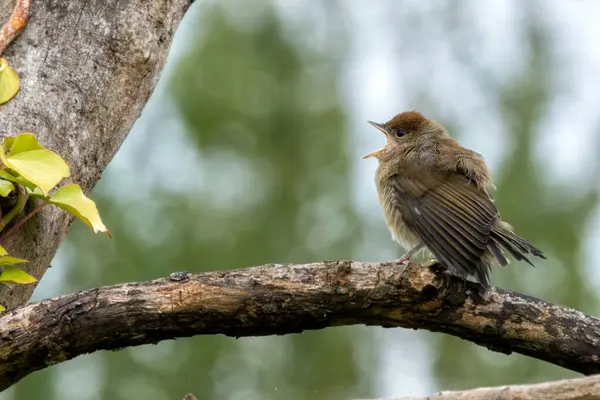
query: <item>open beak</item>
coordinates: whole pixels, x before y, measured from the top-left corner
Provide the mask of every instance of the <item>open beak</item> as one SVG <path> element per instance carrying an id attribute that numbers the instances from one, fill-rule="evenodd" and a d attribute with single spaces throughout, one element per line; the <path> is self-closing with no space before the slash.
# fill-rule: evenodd
<path id="1" fill-rule="evenodd" d="M 387 139 L 387 134 L 388 134 L 383 124 L 374 122 L 372 121 L 366 121 L 370 124 L 382 132 L 386 135 L 386 141 Z M 380 153 L 384 151 L 386 146 L 387 146 L 387 142 L 385 147 L 378 150 L 372 152 L 362 157 L 364 159 L 379 155 Z"/>

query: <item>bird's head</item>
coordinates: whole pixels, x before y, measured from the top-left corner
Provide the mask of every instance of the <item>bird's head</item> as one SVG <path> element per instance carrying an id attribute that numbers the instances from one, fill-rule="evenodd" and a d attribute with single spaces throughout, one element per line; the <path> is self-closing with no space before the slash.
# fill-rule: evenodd
<path id="1" fill-rule="evenodd" d="M 414 111 L 409 111 L 398 114 L 386 123 L 378 123 L 371 121 L 366 121 L 385 134 L 386 140 L 386 145 L 382 148 L 365 155 L 363 158 L 375 157 L 379 159 L 385 158 L 386 155 L 394 153 L 395 148 L 403 147 L 410 143 L 418 143 L 419 139 L 425 135 L 435 134 L 439 133 L 444 134 L 445 130 L 439 125 L 433 121 L 428 119 L 418 112 Z"/>

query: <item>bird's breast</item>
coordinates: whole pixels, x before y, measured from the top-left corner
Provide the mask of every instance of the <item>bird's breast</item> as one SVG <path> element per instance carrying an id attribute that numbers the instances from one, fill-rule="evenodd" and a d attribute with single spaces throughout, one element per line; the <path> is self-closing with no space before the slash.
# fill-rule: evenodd
<path id="1" fill-rule="evenodd" d="M 405 223 L 398 205 L 399 200 L 393 186 L 385 182 L 385 180 L 379 180 L 376 182 L 377 186 L 378 195 L 386 223 L 391 233 L 393 240 L 401 245 L 404 249 L 409 250 L 420 242 L 418 238 Z"/>

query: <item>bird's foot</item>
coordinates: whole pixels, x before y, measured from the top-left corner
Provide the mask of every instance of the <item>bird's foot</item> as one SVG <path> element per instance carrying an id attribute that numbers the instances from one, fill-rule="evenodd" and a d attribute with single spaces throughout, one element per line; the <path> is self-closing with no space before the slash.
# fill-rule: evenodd
<path id="1" fill-rule="evenodd" d="M 410 262 L 410 257 L 403 257 L 393 260 L 389 261 L 394 264 L 404 264 L 409 265 L 411 261 Z"/>
<path id="2" fill-rule="evenodd" d="M 425 246 L 422 243 L 417 245 L 407 252 L 402 256 L 398 259 L 390 261 L 394 264 L 399 264 L 403 266 L 401 273 L 394 277 L 396 279 L 394 280 L 399 280 L 406 269 L 411 263 L 411 258 L 419 251 Z"/>
<path id="3" fill-rule="evenodd" d="M 424 245 L 422 244 L 418 244 L 399 258 L 399 259 L 394 260 L 393 262 L 399 264 L 406 264 L 407 266 L 410 264 L 411 260 L 410 260 L 416 253 L 422 249 Z"/>
<path id="4" fill-rule="evenodd" d="M 410 257 L 401 257 L 401 258 L 390 261 L 390 263 L 396 265 L 400 265 L 400 270 L 396 273 L 392 277 L 394 281 L 399 281 L 409 265 L 410 265 L 411 261 L 410 262 Z"/>
<path id="5" fill-rule="evenodd" d="M 468 292 L 469 292 L 474 296 L 476 296 L 477 301 L 484 301 L 487 296 L 487 294 L 489 287 L 479 282 L 475 282 L 467 281 L 466 286 Z"/>

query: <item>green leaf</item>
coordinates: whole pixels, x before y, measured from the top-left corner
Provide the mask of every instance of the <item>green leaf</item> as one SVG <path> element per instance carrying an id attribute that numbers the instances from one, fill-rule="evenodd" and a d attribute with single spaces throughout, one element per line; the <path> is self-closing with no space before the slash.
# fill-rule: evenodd
<path id="1" fill-rule="evenodd" d="M 0 257 L 0 266 L 5 265 L 17 264 L 21 263 L 28 262 L 28 260 L 26 260 L 10 256 L 2 256 L 4 257 Z"/>
<path id="2" fill-rule="evenodd" d="M 0 151 L 0 157 L 5 165 L 10 169 L 16 172 L 33 185 L 39 187 L 43 194 L 45 195 L 64 178 L 69 176 L 70 172 L 68 164 L 57 154 L 47 149 L 40 149 L 36 150 L 24 151 L 13 154 L 6 155 L 4 151 Z M 16 139 L 13 148 L 17 145 Z"/>
<path id="3" fill-rule="evenodd" d="M 17 267 L 5 267 L 0 276 L 0 282 L 6 282 L 20 284 L 27 284 L 37 282 L 37 279 Z"/>
<path id="4" fill-rule="evenodd" d="M 49 202 L 56 205 L 61 208 L 80 219 L 90 227 L 95 233 L 100 232 L 106 232 L 110 237 L 110 233 L 103 223 L 101 219 L 95 203 L 84 195 L 80 186 L 76 184 L 70 184 L 59 189 L 49 198 Z"/>
<path id="5" fill-rule="evenodd" d="M 8 180 L 12 182 L 17 182 L 18 177 L 16 177 L 6 171 L 0 170 L 0 178 L 2 178 Z"/>
<path id="6" fill-rule="evenodd" d="M 0 313 L 5 311 L 6 310 L 4 306 L 0 305 Z"/>
<path id="7" fill-rule="evenodd" d="M 10 150 L 9 157 L 28 151 L 37 150 L 46 150 L 37 140 L 35 136 L 31 133 L 22 133 L 17 136 L 13 138 L 15 140 L 6 140 L 10 137 L 5 138 L 4 143 L 7 147 L 7 151 Z"/>
<path id="8" fill-rule="evenodd" d="M 8 136 L 3 139 L 3 143 L 5 146 L 6 147 L 6 151 L 10 151 L 11 148 L 16 138 L 17 137 L 12 136 Z"/>
<path id="9" fill-rule="evenodd" d="M 2 179 L 0 179 L 0 196 L 5 197 L 7 197 L 15 188 L 13 183 L 9 181 Z"/>
<path id="10" fill-rule="evenodd" d="M 41 191 L 39 191 L 39 188 L 30 182 L 19 176 L 15 176 L 5 171 L 0 170 L 0 178 L 16 183 L 18 183 L 26 187 L 32 191 L 36 189 L 41 195 Z M 3 152 L 2 154 L 0 147 L 0 157 L 2 157 Z"/>
<path id="11" fill-rule="evenodd" d="M 33 198 L 43 200 L 47 200 L 50 198 L 47 196 L 43 195 L 39 189 L 39 188 L 36 187 L 34 191 L 29 190 L 28 193 L 30 198 Z"/>
<path id="12" fill-rule="evenodd" d="M 20 81 L 17 75 L 14 70 L 10 67 L 5 59 L 0 58 L 0 104 L 4 104 L 14 97 L 18 93 L 20 86 Z"/>
<path id="13" fill-rule="evenodd" d="M 0 256 L 4 256 L 8 254 L 8 252 L 3 248 L 5 247 L 0 246 Z"/>

